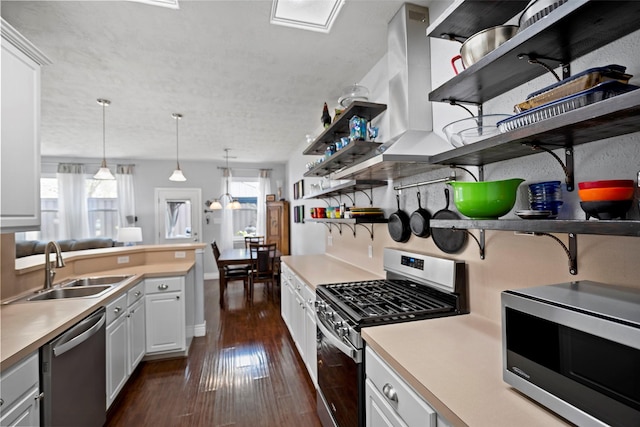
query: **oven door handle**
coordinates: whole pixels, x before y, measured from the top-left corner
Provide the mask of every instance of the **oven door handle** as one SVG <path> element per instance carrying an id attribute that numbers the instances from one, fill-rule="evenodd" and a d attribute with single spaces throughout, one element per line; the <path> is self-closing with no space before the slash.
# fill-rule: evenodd
<path id="1" fill-rule="evenodd" d="M 357 363 L 360 363 L 362 359 L 362 351 L 356 348 L 350 343 L 346 342 L 335 335 L 326 327 L 320 319 L 318 319 L 317 324 L 318 327 L 327 340 L 334 346 L 350 358 Z"/>

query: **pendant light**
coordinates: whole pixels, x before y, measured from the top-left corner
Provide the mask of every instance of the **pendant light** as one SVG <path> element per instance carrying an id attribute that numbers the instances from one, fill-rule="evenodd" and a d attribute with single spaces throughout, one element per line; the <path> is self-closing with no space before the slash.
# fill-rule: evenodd
<path id="1" fill-rule="evenodd" d="M 225 151 L 226 167 L 224 170 L 224 175 L 223 175 L 226 180 L 226 192 L 219 197 L 211 201 L 207 201 L 210 210 L 219 210 L 223 208 L 221 201 L 228 198 L 228 202 L 225 207 L 227 209 L 240 209 L 241 205 L 239 201 L 234 199 L 229 192 L 229 171 L 230 171 L 228 163 L 229 155 L 229 148 L 225 148 L 224 151 Z"/>
<path id="2" fill-rule="evenodd" d="M 106 107 L 110 105 L 110 101 L 106 99 L 97 99 L 98 104 L 102 105 L 103 113 L 103 157 L 100 168 L 93 178 L 97 180 L 114 180 L 115 178 L 107 166 L 106 159 L 106 151 L 105 128 L 105 111 Z"/>
<path id="3" fill-rule="evenodd" d="M 177 165 L 171 176 L 169 178 L 170 181 L 185 182 L 186 178 L 180 168 L 179 159 L 179 155 L 178 146 L 179 148 L 178 140 L 179 142 L 178 135 L 178 124 L 179 120 L 183 117 L 182 114 L 177 113 L 173 113 L 172 116 L 176 122 L 176 161 Z"/>

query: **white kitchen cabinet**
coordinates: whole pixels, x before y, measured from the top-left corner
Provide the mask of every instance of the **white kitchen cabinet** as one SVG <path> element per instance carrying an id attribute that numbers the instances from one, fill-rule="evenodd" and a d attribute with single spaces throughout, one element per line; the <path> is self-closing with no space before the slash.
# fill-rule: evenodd
<path id="1" fill-rule="evenodd" d="M 107 321 L 106 332 L 106 408 L 109 408 L 128 379 L 129 363 L 128 364 L 129 345 L 126 310 L 127 308 L 127 294 L 123 294 L 106 306 Z"/>
<path id="2" fill-rule="evenodd" d="M 0 426 L 27 426 L 31 427 L 40 425 L 40 400 L 43 396 L 40 394 L 39 373 L 39 361 L 38 352 L 36 351 L 19 362 L 0 375 Z"/>
<path id="3" fill-rule="evenodd" d="M 313 288 L 308 285 L 293 273 L 287 265 L 283 263 L 282 267 L 281 306 L 282 316 L 299 353 L 315 386 L 317 387 L 317 360 L 316 339 L 317 335 L 316 326 L 315 299 L 315 292 Z"/>
<path id="4" fill-rule="evenodd" d="M 138 365 L 144 356 L 146 351 L 145 305 L 144 294 L 144 282 L 143 281 L 127 292 L 127 297 L 128 301 L 127 316 L 128 348 L 128 375 L 130 376 Z"/>
<path id="5" fill-rule="evenodd" d="M 33 45 L 4 20 L 1 21 L 0 30 L 2 36 L 1 45 L 1 116 L 0 187 L 0 228 L 2 233 L 40 229 L 40 106 L 41 90 L 40 86 L 41 66 L 50 64 L 49 60 Z"/>
<path id="6" fill-rule="evenodd" d="M 434 427 L 447 425 L 431 406 L 426 402 L 390 367 L 369 347 L 365 348 L 365 363 L 366 377 L 365 388 L 366 410 L 366 427 L 372 427 Z"/>
<path id="7" fill-rule="evenodd" d="M 146 341 L 146 354 L 180 351 L 184 351 L 186 347 L 186 329 L 184 287 L 184 277 L 166 277 L 145 279 Z"/>

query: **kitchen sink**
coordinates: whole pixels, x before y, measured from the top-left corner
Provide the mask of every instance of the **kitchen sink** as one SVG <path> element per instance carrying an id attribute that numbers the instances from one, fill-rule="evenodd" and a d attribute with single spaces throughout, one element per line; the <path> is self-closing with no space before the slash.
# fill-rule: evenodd
<path id="1" fill-rule="evenodd" d="M 26 301 L 36 301 L 56 299 L 91 297 L 96 297 L 104 293 L 113 287 L 113 285 L 93 285 L 95 286 L 75 287 L 64 287 L 54 288 L 40 293 L 32 297 L 26 298 Z"/>
<path id="2" fill-rule="evenodd" d="M 115 275 L 111 276 L 103 276 L 74 279 L 68 282 L 61 283 L 61 287 L 67 288 L 78 287 L 82 287 L 91 286 L 91 287 L 103 285 L 110 285 L 117 284 L 134 276 L 132 275 Z"/>

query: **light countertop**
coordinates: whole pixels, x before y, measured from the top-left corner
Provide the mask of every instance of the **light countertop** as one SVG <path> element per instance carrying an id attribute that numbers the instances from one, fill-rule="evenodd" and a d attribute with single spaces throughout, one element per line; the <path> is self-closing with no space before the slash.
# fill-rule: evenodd
<path id="1" fill-rule="evenodd" d="M 351 281 L 380 279 L 384 277 L 340 260 L 329 255 L 322 254 L 316 255 L 284 256 L 280 259 L 289 267 L 304 281 L 313 288 L 321 284 L 345 282 Z"/>
<path id="2" fill-rule="evenodd" d="M 362 333 L 364 340 L 439 413 L 453 425 L 504 427 L 563 426 L 572 425 L 552 412 L 521 394 L 502 380 L 502 353 L 500 325 L 473 314 L 363 328 Z"/>
<path id="3" fill-rule="evenodd" d="M 100 307 L 106 304 L 137 284 L 146 277 L 181 275 L 186 275 L 194 265 L 193 261 L 163 263 L 135 266 L 119 269 L 96 272 L 78 276 L 133 274 L 133 277 L 101 296 L 93 298 L 80 298 L 26 302 L 17 302 L 0 306 L 0 368 L 4 370 L 31 353 Z"/>

